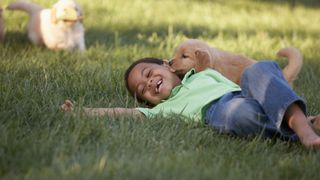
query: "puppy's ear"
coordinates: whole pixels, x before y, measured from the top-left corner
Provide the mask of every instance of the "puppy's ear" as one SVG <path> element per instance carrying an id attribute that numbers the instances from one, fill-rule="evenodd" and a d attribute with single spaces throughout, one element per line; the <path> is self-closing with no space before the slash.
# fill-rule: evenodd
<path id="1" fill-rule="evenodd" d="M 195 70 L 198 72 L 202 71 L 209 67 L 210 67 L 210 56 L 208 52 L 207 51 L 198 49 L 198 50 L 195 51 L 196 64 L 195 65 Z"/>
<path id="2" fill-rule="evenodd" d="M 51 10 L 51 21 L 53 24 L 57 24 L 58 22 L 57 17 L 56 19 L 56 14 L 57 10 L 54 6 Z"/>
<path id="3" fill-rule="evenodd" d="M 165 60 L 164 61 L 163 66 L 164 66 L 170 70 L 168 71 L 170 71 L 174 73 L 176 72 L 176 70 L 172 68 L 169 64 L 169 61 Z"/>

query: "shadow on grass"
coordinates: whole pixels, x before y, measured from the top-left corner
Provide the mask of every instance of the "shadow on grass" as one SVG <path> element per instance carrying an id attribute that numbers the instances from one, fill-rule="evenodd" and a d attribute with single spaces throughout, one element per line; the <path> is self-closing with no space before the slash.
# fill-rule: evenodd
<path id="1" fill-rule="evenodd" d="M 205 38 L 212 39 L 222 34 L 226 39 L 237 39 L 240 35 L 255 36 L 259 33 L 263 32 L 267 33 L 270 38 L 279 37 L 295 37 L 297 36 L 303 38 L 310 37 L 316 39 L 320 36 L 318 32 L 299 30 L 285 30 L 265 29 L 261 29 L 258 31 L 255 29 L 249 29 L 240 31 L 236 29 L 230 29 L 218 30 L 209 28 L 205 26 L 197 26 L 187 27 L 181 24 L 172 26 L 164 24 L 165 25 L 153 26 L 149 26 L 137 27 L 133 26 L 126 28 L 120 28 L 116 30 L 113 30 L 105 28 L 88 28 L 86 31 L 86 43 L 89 47 L 95 44 L 101 44 L 107 46 L 114 45 L 116 41 L 118 46 L 139 45 L 149 45 L 148 38 L 155 34 L 156 34 L 157 38 L 165 40 L 169 35 L 174 37 L 179 35 L 184 36 L 188 38 Z M 138 38 L 139 34 L 145 37 L 143 38 Z"/>
<path id="2" fill-rule="evenodd" d="M 181 25 L 175 26 L 173 27 L 173 31 L 169 33 L 170 25 L 162 25 L 160 26 L 136 27 L 130 27 L 126 28 L 118 29 L 114 31 L 109 29 L 99 28 L 91 28 L 87 29 L 86 34 L 87 43 L 89 46 L 96 43 L 108 45 L 117 41 L 116 38 L 118 38 L 120 45 L 131 45 L 136 44 L 140 45 L 144 44 L 148 44 L 148 37 L 151 37 L 154 33 L 159 39 L 164 39 L 171 35 L 175 36 L 179 34 L 186 37 L 191 38 L 197 38 L 204 35 L 209 31 L 211 36 L 216 36 L 218 32 L 210 32 L 210 29 L 204 27 L 198 26 L 194 26 L 191 28 L 186 28 Z M 139 36 L 143 36 L 145 38 L 139 38 Z"/>
<path id="3" fill-rule="evenodd" d="M 285 3 L 288 4 L 293 7 L 297 6 L 298 5 L 302 5 L 306 7 L 310 7 L 312 8 L 316 7 L 320 7 L 320 1 L 318 0 L 258 0 L 265 3 L 268 3 L 281 4 Z"/>
<path id="4" fill-rule="evenodd" d="M 292 7 L 294 7 L 300 5 L 311 8 L 318 7 L 316 8 L 320 7 L 320 1 L 318 0 L 246 0 L 249 1 L 260 2 L 264 3 L 277 4 L 288 4 Z M 207 3 L 214 3 L 218 2 L 222 3 L 226 3 L 226 1 L 220 0 L 188 0 L 191 1 Z"/>
<path id="5" fill-rule="evenodd" d="M 18 32 L 12 31 L 14 32 L 6 32 L 5 43 L 14 43 L 22 46 L 29 45 L 31 44 L 29 40 L 28 41 L 27 33 Z"/>
<path id="6" fill-rule="evenodd" d="M 193 38 L 197 39 L 202 38 L 213 39 L 221 34 L 226 40 L 236 39 L 240 36 L 245 34 L 249 37 L 254 36 L 262 32 L 266 33 L 270 38 L 281 37 L 288 37 L 288 38 L 297 36 L 301 38 L 311 37 L 311 38 L 315 39 L 319 38 L 319 33 L 314 31 L 305 31 L 302 29 L 297 30 L 265 29 L 255 30 L 257 29 L 248 29 L 240 31 L 236 29 L 214 29 L 204 26 L 186 26 L 182 24 L 172 25 L 166 24 L 155 26 L 133 26 L 125 28 L 119 28 L 126 26 L 119 24 L 118 29 L 117 27 L 112 29 L 106 28 L 86 28 L 86 35 L 85 33 L 86 44 L 88 48 L 93 46 L 97 44 L 106 46 L 107 47 L 113 47 L 116 45 L 119 47 L 123 46 L 124 47 L 132 45 L 145 45 L 149 46 L 150 44 L 149 39 L 152 35 L 156 34 L 158 40 L 164 40 L 168 38 L 168 36 L 172 36 L 174 41 L 176 36 L 184 36 L 188 38 Z M 9 45 L 13 44 L 19 47 L 23 47 L 32 45 L 27 36 L 27 33 L 23 32 L 7 32 L 6 37 L 5 44 Z M 143 38 L 138 37 L 143 35 Z"/>

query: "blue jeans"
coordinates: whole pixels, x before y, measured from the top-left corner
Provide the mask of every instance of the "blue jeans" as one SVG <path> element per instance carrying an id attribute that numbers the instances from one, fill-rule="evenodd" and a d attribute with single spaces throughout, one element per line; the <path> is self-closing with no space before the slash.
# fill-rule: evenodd
<path id="1" fill-rule="evenodd" d="M 288 84 L 284 77 L 280 68 L 275 62 L 269 61 L 260 61 L 251 66 L 246 69 L 241 78 L 241 91 L 227 93 L 219 99 L 214 101 L 209 107 L 206 113 L 206 124 L 218 129 L 221 132 L 243 137 L 260 135 L 267 138 L 278 137 L 288 140 L 298 140 L 296 134 L 288 127 L 287 123 L 282 123 L 285 112 L 292 103 L 297 103 L 306 115 L 306 106 L 302 98 L 297 95 Z"/>

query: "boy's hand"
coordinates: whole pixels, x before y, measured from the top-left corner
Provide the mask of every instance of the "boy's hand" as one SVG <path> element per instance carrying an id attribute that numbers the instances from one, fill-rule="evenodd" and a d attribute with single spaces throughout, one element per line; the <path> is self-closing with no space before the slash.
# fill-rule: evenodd
<path id="1" fill-rule="evenodd" d="M 73 110 L 73 103 L 69 100 L 65 100 L 64 105 L 63 103 L 60 107 L 60 110 L 63 112 L 72 112 Z"/>

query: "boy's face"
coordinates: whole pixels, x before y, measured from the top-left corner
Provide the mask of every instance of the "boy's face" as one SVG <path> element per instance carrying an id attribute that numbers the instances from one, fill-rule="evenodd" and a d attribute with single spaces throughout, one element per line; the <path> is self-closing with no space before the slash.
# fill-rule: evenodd
<path id="1" fill-rule="evenodd" d="M 139 98 L 149 102 L 154 105 L 158 104 L 163 100 L 168 98 L 170 94 L 172 89 L 181 83 L 180 78 L 175 74 L 173 69 L 165 63 L 163 65 L 159 65 L 154 63 L 140 63 L 135 66 L 130 73 L 128 77 L 128 82 L 129 90 Z"/>

